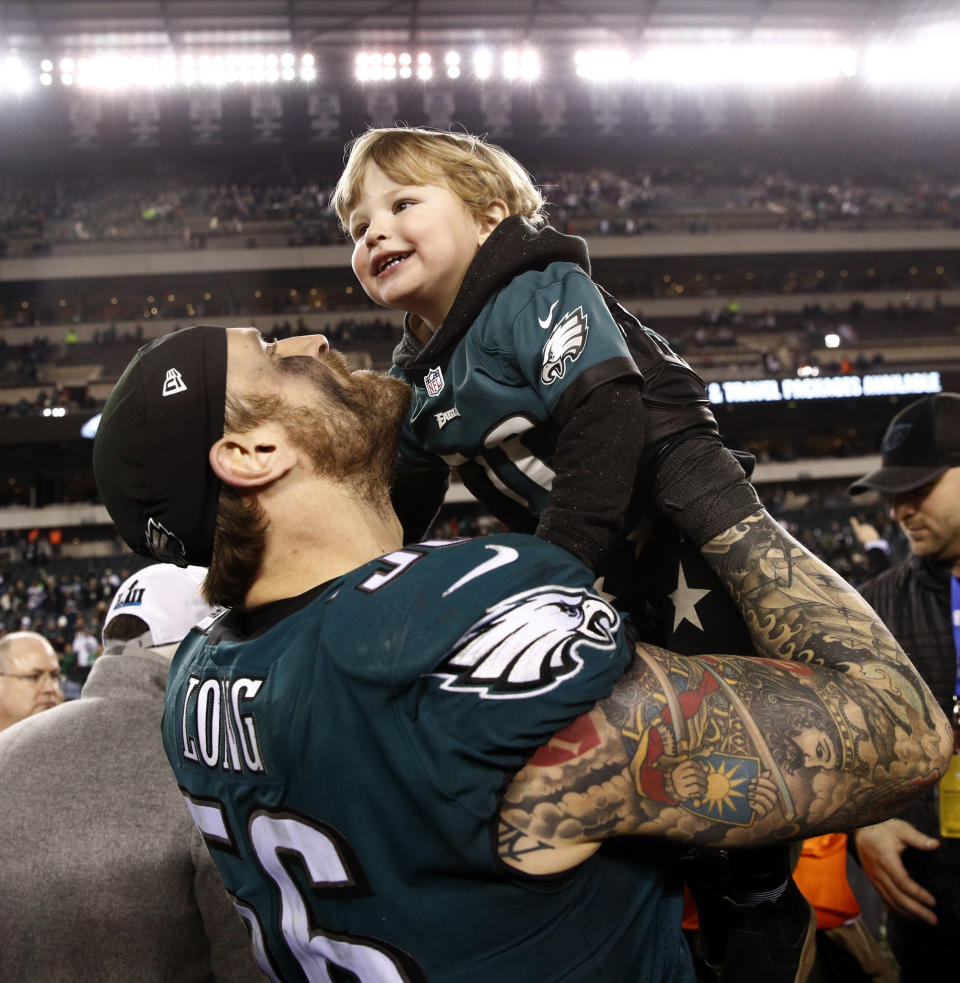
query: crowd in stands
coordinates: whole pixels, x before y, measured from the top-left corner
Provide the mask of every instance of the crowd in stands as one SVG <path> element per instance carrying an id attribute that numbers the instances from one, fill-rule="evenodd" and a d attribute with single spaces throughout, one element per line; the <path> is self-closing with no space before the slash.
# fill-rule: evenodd
<path id="1" fill-rule="evenodd" d="M 605 170 L 547 172 L 541 180 L 553 204 L 552 217 L 555 223 L 566 225 L 572 231 L 588 231 L 601 234 L 630 234 L 663 229 L 666 215 L 688 215 L 685 228 L 693 234 L 711 232 L 711 218 L 735 211 L 756 216 L 764 226 L 793 229 L 820 229 L 830 226 L 849 227 L 865 222 L 904 218 L 960 226 L 960 183 L 952 176 L 940 178 L 907 169 L 838 180 L 813 178 L 751 162 L 725 163 L 716 159 L 655 166 L 628 173 Z"/>
<path id="2" fill-rule="evenodd" d="M 836 261 L 799 283 L 787 259 L 775 270 L 753 274 L 741 264 L 717 282 L 696 268 L 709 269 L 716 261 L 706 257 L 695 266 L 688 262 L 673 269 L 672 275 L 662 273 L 663 262 L 640 259 L 605 268 L 597 281 L 642 318 L 642 307 L 648 300 L 695 299 L 706 306 L 699 322 L 703 342 L 715 345 L 730 343 L 735 335 L 746 330 L 770 330 L 769 313 L 738 317 L 739 298 L 817 296 L 815 317 L 840 324 L 867 315 L 874 325 L 879 319 L 875 310 L 865 311 L 862 301 L 851 305 L 847 297 L 892 291 L 906 298 L 882 315 L 885 321 L 941 317 L 943 291 L 958 289 L 958 270 L 927 262 L 912 270 L 904 260 L 895 269 L 875 270 L 868 268 L 865 260 L 847 259 L 848 271 Z M 262 275 L 251 286 L 249 273 L 226 276 L 213 292 L 195 284 L 160 297 L 141 288 L 109 298 L 110 285 L 99 279 L 24 302 L 16 289 L 7 288 L 0 300 L 0 328 L 63 325 L 65 334 L 70 326 L 88 323 L 186 319 L 191 324 L 207 318 L 244 316 L 288 318 L 321 311 L 350 314 L 377 310 L 351 281 L 344 282 L 342 268 L 331 274 L 316 269 L 307 285 L 293 272 L 275 279 Z M 119 336 L 104 330 L 102 340 L 108 344 Z"/>
<path id="3" fill-rule="evenodd" d="M 205 248 L 207 237 L 241 236 L 254 223 L 285 223 L 290 246 L 335 242 L 342 238 L 335 218 L 326 205 L 332 187 L 293 181 L 265 181 L 254 183 L 229 183 L 130 177 L 103 181 L 93 179 L 54 181 L 45 190 L 36 190 L 34 181 L 19 187 L 10 181 L 0 194 L 0 256 L 11 253 L 11 239 L 32 240 L 31 253 L 41 254 L 57 243 L 180 237 L 185 248 Z"/>
<path id="4" fill-rule="evenodd" d="M 77 696 L 92 663 L 102 650 L 101 639 L 102 624 L 110 602 L 119 585 L 133 572 L 145 565 L 147 561 L 129 554 L 108 558 L 71 559 L 55 557 L 34 552 L 30 557 L 24 549 L 19 559 L 5 561 L 0 567 L 0 636 L 13 631 L 28 630 L 41 634 L 52 644 L 60 659 L 62 672 L 65 678 L 64 691 L 67 698 Z M 5 556 L 13 552 L 6 547 Z"/>
<path id="5" fill-rule="evenodd" d="M 40 370 L 55 358 L 60 347 L 52 342 L 49 337 L 39 335 L 30 341 L 21 345 L 10 345 L 0 333 L 0 390 L 6 387 L 30 387 L 37 384 Z M 0 399 L 0 417 L 23 417 L 47 410 L 62 408 L 79 408 L 83 400 L 78 400 L 67 388 L 54 385 L 39 391 L 30 398 L 19 393 L 15 399 Z"/>
<path id="6" fill-rule="evenodd" d="M 30 342 L 20 345 L 10 345 L 0 333 L 0 386 L 36 383 L 39 369 L 55 355 L 58 347 L 47 337 L 39 335 Z"/>
<path id="7" fill-rule="evenodd" d="M 49 390 L 45 389 L 39 390 L 34 398 L 30 398 L 21 394 L 16 400 L 6 401 L 0 398 L 0 418 L 7 417 L 24 417 L 37 415 L 49 411 L 62 409 L 67 410 L 81 408 L 81 404 L 89 401 L 75 399 L 67 388 L 53 386 Z"/>
<path id="8" fill-rule="evenodd" d="M 896 523 L 891 519 L 887 505 L 879 496 L 870 493 L 853 502 L 847 492 L 848 482 L 809 482 L 758 486 L 758 491 L 765 506 L 787 530 L 816 555 L 820 557 L 855 586 L 862 584 L 872 573 L 867 557 L 850 524 L 850 516 L 856 516 L 860 521 L 874 526 L 890 548 L 894 563 L 904 558 L 909 551 L 905 540 Z"/>
<path id="9" fill-rule="evenodd" d="M 39 334 L 31 341 L 20 345 L 11 345 L 0 335 L 0 388 L 42 385 L 39 375 L 40 370 L 51 363 L 104 362 L 108 378 L 112 368 L 117 374 L 145 339 L 144 326 L 139 322 L 131 330 L 119 330 L 114 322 L 102 330 L 96 329 L 90 342 L 78 343 L 67 338 L 61 343 L 54 343 L 49 335 Z M 374 345 L 378 353 L 387 358 L 399 336 L 398 326 L 384 318 L 362 319 L 345 317 L 324 326 L 324 332 L 332 346 L 347 351 Z M 0 416 L 27 416 L 45 408 L 66 407 L 88 409 L 92 405 L 73 389 L 52 386 L 31 399 L 21 396 L 15 400 L 4 400 L 0 395 Z M 260 328 L 267 337 L 281 339 L 311 331 L 301 316 L 261 324 Z M 176 330 L 182 325 L 174 324 L 170 330 Z"/>
<path id="10" fill-rule="evenodd" d="M 570 231 L 593 234 L 628 234 L 685 229 L 693 233 L 709 232 L 718 218 L 736 213 L 750 226 L 808 229 L 905 220 L 957 227 L 960 223 L 960 184 L 955 175 L 938 175 L 894 167 L 834 180 L 753 163 L 700 159 L 664 162 L 640 168 L 548 169 L 534 175 L 548 196 L 551 222 Z M 306 178 L 274 174 L 264 179 L 212 180 L 204 176 L 164 178 L 149 175 L 71 178 L 53 181 L 40 190 L 33 180 L 10 175 L 0 185 L 0 256 L 15 253 L 14 241 L 25 240 L 24 250 L 42 253 L 61 243 L 168 237 L 180 241 L 183 248 L 204 248 L 211 238 L 228 237 L 255 248 L 260 233 L 282 230 L 288 246 L 340 242 L 343 237 L 327 203 L 337 174 Z"/>
<path id="11" fill-rule="evenodd" d="M 891 338 L 902 338 L 905 333 L 914 338 L 956 337 L 959 312 L 942 306 L 938 299 L 929 307 L 919 298 L 888 305 L 881 311 L 867 311 L 860 300 L 842 306 L 816 303 L 806 305 L 799 311 L 786 312 L 769 309 L 756 313 L 742 313 L 738 299 L 734 298 L 725 303 L 704 309 L 696 319 L 672 319 L 656 325 L 676 349 L 703 371 L 720 362 L 728 366 L 739 363 L 744 367 L 762 366 L 764 375 L 771 377 L 799 374 L 837 375 L 884 371 L 888 360 L 881 351 L 873 351 L 868 357 L 857 345 L 882 345 Z M 824 358 L 825 338 L 836 335 L 836 347 Z M 643 321 L 642 310 L 636 312 Z"/>

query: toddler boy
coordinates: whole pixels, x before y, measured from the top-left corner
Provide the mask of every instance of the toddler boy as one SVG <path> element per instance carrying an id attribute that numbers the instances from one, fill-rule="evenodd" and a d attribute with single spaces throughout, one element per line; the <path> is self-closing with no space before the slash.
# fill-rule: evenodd
<path id="1" fill-rule="evenodd" d="M 719 460 L 720 436 L 701 380 L 658 334 L 645 327 L 591 279 L 586 242 L 545 225 L 544 199 L 523 167 L 502 149 L 468 134 L 398 127 L 370 130 L 354 142 L 331 202 L 354 243 L 353 269 L 366 293 L 378 304 L 407 313 L 392 372 L 412 385 L 414 399 L 402 432 L 394 499 L 407 543 L 424 538 L 442 502 L 453 466 L 468 489 L 510 530 L 535 534 L 567 549 L 603 578 L 602 587 L 628 613 L 641 636 L 687 654 L 751 652 L 741 618 L 696 549 L 651 510 L 648 465 L 668 444 L 687 443 L 690 485 L 699 494 L 697 513 L 714 514 L 724 508 Z M 751 938 L 751 963 L 764 981 L 803 979 L 798 966 L 810 954 L 810 912 L 790 878 L 785 850 L 732 856 L 733 878 L 697 887 L 708 963 L 718 966 L 735 940 L 726 923 L 737 923 L 764 939 Z M 696 863 L 688 880 L 697 882 Z"/>

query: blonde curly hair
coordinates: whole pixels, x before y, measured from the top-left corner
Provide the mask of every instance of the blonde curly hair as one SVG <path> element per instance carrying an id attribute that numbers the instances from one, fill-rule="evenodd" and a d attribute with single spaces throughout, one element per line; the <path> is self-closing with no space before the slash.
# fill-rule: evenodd
<path id="1" fill-rule="evenodd" d="M 369 162 L 375 164 L 392 180 L 407 185 L 446 183 L 474 215 L 481 216 L 495 199 L 503 200 L 510 215 L 521 215 L 537 226 L 545 223 L 545 200 L 528 173 L 513 157 L 501 148 L 471 134 L 411 127 L 372 128 L 347 145 L 345 168 L 331 196 L 331 203 L 345 232 L 349 232 L 349 215 L 361 198 L 364 173 Z"/>

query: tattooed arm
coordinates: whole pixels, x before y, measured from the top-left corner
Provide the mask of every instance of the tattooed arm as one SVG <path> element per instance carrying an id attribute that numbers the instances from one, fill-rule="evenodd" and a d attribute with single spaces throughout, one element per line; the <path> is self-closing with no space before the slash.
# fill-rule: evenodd
<path id="1" fill-rule="evenodd" d="M 648 644 L 638 644 L 636 660 L 609 697 L 557 737 L 549 755 L 538 751 L 509 786 L 500 810 L 500 856 L 507 864 L 535 874 L 563 870 L 587 858 L 605 838 L 622 835 L 660 836 L 703 846 L 752 846 L 872 823 L 896 813 L 904 799 L 941 776 L 951 748 L 950 728 L 932 695 L 876 614 L 846 582 L 789 536 L 768 514 L 759 511 L 707 542 L 701 549 L 739 606 L 761 659 L 732 656 L 682 657 Z"/>

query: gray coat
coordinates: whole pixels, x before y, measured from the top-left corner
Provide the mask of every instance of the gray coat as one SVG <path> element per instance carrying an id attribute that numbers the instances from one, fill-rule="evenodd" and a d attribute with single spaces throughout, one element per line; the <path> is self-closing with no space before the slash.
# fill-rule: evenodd
<path id="1" fill-rule="evenodd" d="M 253 961 L 249 937 L 190 818 L 164 754 L 160 736 L 160 720 L 169 659 L 150 649 L 128 647 L 120 654 L 103 656 L 95 663 L 80 699 L 27 719 L 0 733 L 0 979 L 6 983 L 189 983 L 265 981 Z"/>

